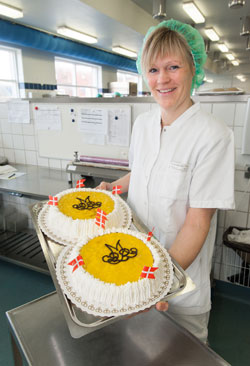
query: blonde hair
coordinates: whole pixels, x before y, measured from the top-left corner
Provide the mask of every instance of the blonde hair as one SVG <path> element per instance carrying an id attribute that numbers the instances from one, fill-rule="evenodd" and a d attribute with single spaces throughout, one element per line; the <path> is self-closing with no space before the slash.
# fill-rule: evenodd
<path id="1" fill-rule="evenodd" d="M 190 67 L 190 70 L 192 70 L 194 66 L 194 62 L 192 54 L 189 46 L 185 38 L 179 33 L 166 27 L 160 27 L 150 34 L 146 41 L 142 52 L 141 61 L 142 71 L 145 76 L 148 69 L 154 62 L 158 56 L 163 57 L 167 55 L 174 55 L 179 54 L 186 60 Z"/>

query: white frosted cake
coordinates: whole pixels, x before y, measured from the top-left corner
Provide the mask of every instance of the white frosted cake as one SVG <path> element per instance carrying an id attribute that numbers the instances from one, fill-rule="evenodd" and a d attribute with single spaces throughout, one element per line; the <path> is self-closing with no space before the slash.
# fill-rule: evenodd
<path id="1" fill-rule="evenodd" d="M 168 293 L 172 283 L 173 273 L 170 257 L 166 251 L 159 243 L 155 244 L 156 240 L 152 241 L 147 241 L 147 236 L 139 232 L 123 229 L 115 229 L 111 230 L 107 230 L 101 235 L 96 235 L 73 247 L 68 250 L 61 252 L 57 265 L 57 275 L 60 284 L 72 301 L 88 312 L 98 315 L 99 313 L 111 315 L 117 313 L 123 314 L 133 312 L 150 306 L 156 302 L 162 295 Z"/>
<path id="2" fill-rule="evenodd" d="M 110 229 L 114 227 L 124 227 L 124 204 L 126 207 L 126 213 L 130 215 L 127 221 L 127 227 L 129 227 L 131 220 L 131 215 L 129 207 L 126 204 L 119 196 L 115 195 L 108 191 L 85 188 L 67 189 L 56 195 L 58 201 L 58 205 L 52 206 L 47 206 L 46 211 L 45 226 L 51 230 L 56 237 L 58 236 L 70 241 L 77 242 L 85 236 L 103 232 L 103 227 L 96 225 L 96 218 L 97 210 L 100 209 L 106 213 L 107 220 L 104 221 L 105 229 Z"/>

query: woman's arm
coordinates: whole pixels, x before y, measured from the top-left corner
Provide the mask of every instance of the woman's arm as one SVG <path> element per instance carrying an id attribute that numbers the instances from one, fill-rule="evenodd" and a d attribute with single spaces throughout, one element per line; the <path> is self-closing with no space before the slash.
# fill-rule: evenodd
<path id="1" fill-rule="evenodd" d="M 170 254 L 177 262 L 185 270 L 194 260 L 200 251 L 206 239 L 207 235 L 209 231 L 211 220 L 216 209 L 210 208 L 189 208 L 184 224 L 178 234 L 176 238 L 169 251 Z"/>
<path id="2" fill-rule="evenodd" d="M 170 254 L 184 270 L 192 263 L 200 251 L 206 239 L 207 235 L 209 231 L 211 220 L 216 209 L 200 208 L 189 208 L 184 224 L 182 227 L 169 251 Z M 160 311 L 164 311 L 168 310 L 168 303 L 160 301 L 156 305 L 156 309 Z"/>
<path id="3" fill-rule="evenodd" d="M 109 183 L 104 181 L 100 183 L 100 185 L 96 187 L 96 189 L 100 189 L 107 190 L 111 191 L 114 186 L 121 185 L 122 187 L 121 192 L 124 193 L 128 191 L 129 184 L 130 178 L 131 173 L 129 173 L 124 176 L 113 182 Z"/>

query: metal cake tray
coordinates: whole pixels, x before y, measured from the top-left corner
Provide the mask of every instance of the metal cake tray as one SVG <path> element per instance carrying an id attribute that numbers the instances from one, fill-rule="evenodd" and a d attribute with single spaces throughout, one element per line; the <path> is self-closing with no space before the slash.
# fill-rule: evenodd
<path id="1" fill-rule="evenodd" d="M 39 213 L 47 201 L 43 201 L 30 206 L 31 214 L 35 229 L 37 233 L 49 270 L 57 292 L 62 308 L 70 333 L 73 338 L 79 338 L 116 321 L 124 317 L 125 316 L 109 317 L 99 317 L 86 313 L 75 306 L 67 297 L 63 292 L 57 280 L 56 271 L 56 265 L 57 259 L 61 251 L 65 246 L 62 245 L 52 240 L 43 233 L 40 228 L 38 222 L 38 217 Z M 163 300 L 168 300 L 174 297 L 193 290 L 195 286 L 192 281 L 178 264 L 172 259 L 174 274 L 174 279 L 173 284 L 169 293 Z M 131 229 L 146 233 L 150 232 L 132 211 L 132 220 Z"/>

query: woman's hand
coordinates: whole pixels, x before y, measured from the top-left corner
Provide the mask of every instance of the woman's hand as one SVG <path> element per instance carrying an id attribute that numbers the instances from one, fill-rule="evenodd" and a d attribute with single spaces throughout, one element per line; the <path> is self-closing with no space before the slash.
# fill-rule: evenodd
<path id="1" fill-rule="evenodd" d="M 111 191 L 112 189 L 112 184 L 104 181 L 102 181 L 96 188 L 96 189 L 105 190 Z"/>
<path id="2" fill-rule="evenodd" d="M 168 310 L 168 303 L 169 302 L 162 301 L 158 302 L 155 306 L 156 310 L 165 312 L 166 311 Z"/>

